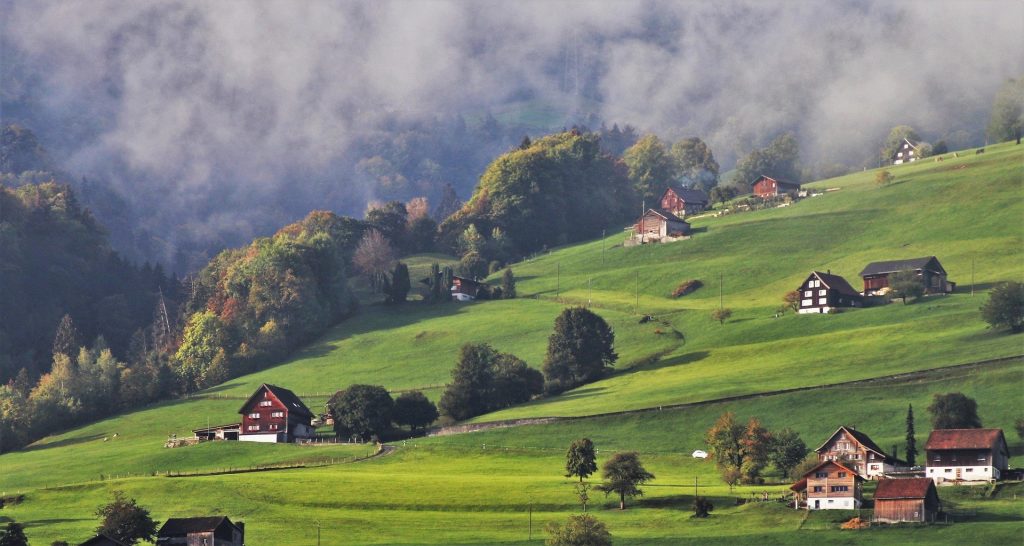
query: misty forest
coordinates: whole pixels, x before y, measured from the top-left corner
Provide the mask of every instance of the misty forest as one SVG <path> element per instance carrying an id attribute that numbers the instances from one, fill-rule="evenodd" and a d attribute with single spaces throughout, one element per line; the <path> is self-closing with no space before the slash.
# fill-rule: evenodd
<path id="1" fill-rule="evenodd" d="M 933 543 L 1008 542 L 1024 532 L 1024 216 L 1024 4 L 1011 0 L 912 2 L 398 2 L 0 1 L 0 544 L 168 544 L 209 533 L 220 544 L 660 544 Z M 218 492 L 192 498 L 200 482 Z"/>

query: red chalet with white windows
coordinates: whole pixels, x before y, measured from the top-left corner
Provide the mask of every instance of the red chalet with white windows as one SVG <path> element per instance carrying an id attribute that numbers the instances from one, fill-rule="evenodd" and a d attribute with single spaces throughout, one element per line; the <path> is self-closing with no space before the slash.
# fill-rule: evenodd
<path id="1" fill-rule="evenodd" d="M 764 199 L 770 199 L 786 193 L 796 193 L 800 191 L 801 185 L 796 183 L 770 177 L 765 175 L 762 175 L 751 183 L 752 190 L 755 195 Z"/>
<path id="2" fill-rule="evenodd" d="M 298 439 L 309 438 L 315 436 L 315 430 L 311 424 L 314 415 L 293 392 L 285 388 L 264 383 L 246 402 L 239 411 L 242 415 L 241 429 L 238 439 L 242 441 L 251 441 L 275 443 L 280 442 L 293 442 Z"/>

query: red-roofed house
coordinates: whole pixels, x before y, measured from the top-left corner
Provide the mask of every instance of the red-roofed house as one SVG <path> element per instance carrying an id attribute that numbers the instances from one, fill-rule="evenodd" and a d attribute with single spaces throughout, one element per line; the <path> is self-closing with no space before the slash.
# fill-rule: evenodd
<path id="1" fill-rule="evenodd" d="M 854 469 L 864 478 L 873 479 L 906 466 L 905 462 L 888 455 L 864 433 L 850 427 L 840 426 L 824 443 L 815 450 L 818 454 L 819 461 L 837 460 Z"/>
<path id="2" fill-rule="evenodd" d="M 905 478 L 901 479 L 883 479 L 879 481 L 874 496 L 874 521 L 890 523 L 903 522 L 934 522 L 941 507 L 936 488 L 933 481 L 927 478 Z"/>
<path id="3" fill-rule="evenodd" d="M 1001 429 L 940 429 L 932 431 L 925 445 L 926 459 L 926 477 L 930 478 L 937 484 L 971 482 L 990 482 L 1000 479 L 1008 468 L 1009 454 L 1007 442 Z"/>
<path id="4" fill-rule="evenodd" d="M 824 461 L 810 470 L 796 483 L 789 488 L 796 493 L 797 505 L 805 501 L 807 510 L 830 509 L 857 509 L 861 507 L 862 501 L 862 484 L 863 480 L 856 471 L 836 461 Z"/>
<path id="5" fill-rule="evenodd" d="M 800 191 L 800 184 L 770 177 L 765 175 L 762 175 L 751 184 L 753 193 L 758 197 L 765 199 L 776 197 L 782 194 L 789 193 L 795 193 Z"/>

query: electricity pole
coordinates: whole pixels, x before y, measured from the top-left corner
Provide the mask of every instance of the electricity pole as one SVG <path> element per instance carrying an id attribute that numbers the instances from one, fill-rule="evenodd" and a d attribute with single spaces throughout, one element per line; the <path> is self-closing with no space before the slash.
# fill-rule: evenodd
<path id="1" fill-rule="evenodd" d="M 724 309 L 724 290 L 723 286 L 724 280 L 724 273 L 720 273 L 720 309 Z"/>
<path id="2" fill-rule="evenodd" d="M 975 258 L 976 257 L 972 256 L 971 280 L 971 295 L 973 298 L 975 291 Z"/>
<path id="3" fill-rule="evenodd" d="M 556 262 L 556 301 L 560 295 L 560 262 Z"/>

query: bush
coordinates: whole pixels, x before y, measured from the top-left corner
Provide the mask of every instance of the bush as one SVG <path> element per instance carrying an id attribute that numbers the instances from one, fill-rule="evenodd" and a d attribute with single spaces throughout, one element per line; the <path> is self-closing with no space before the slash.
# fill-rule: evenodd
<path id="1" fill-rule="evenodd" d="M 1024 328 L 1024 284 L 1016 282 L 1006 282 L 995 286 L 989 294 L 989 299 L 981 308 L 982 319 L 994 328 L 1004 327 L 1014 332 L 1021 332 Z"/>
<path id="2" fill-rule="evenodd" d="M 701 280 L 688 280 L 681 283 L 672 293 L 672 298 L 678 298 L 689 294 L 704 286 Z"/>
<path id="3" fill-rule="evenodd" d="M 544 543 L 548 546 L 612 546 L 611 535 L 604 524 L 592 516 L 587 514 L 569 516 L 564 527 L 552 522 L 545 527 L 550 536 Z"/>

